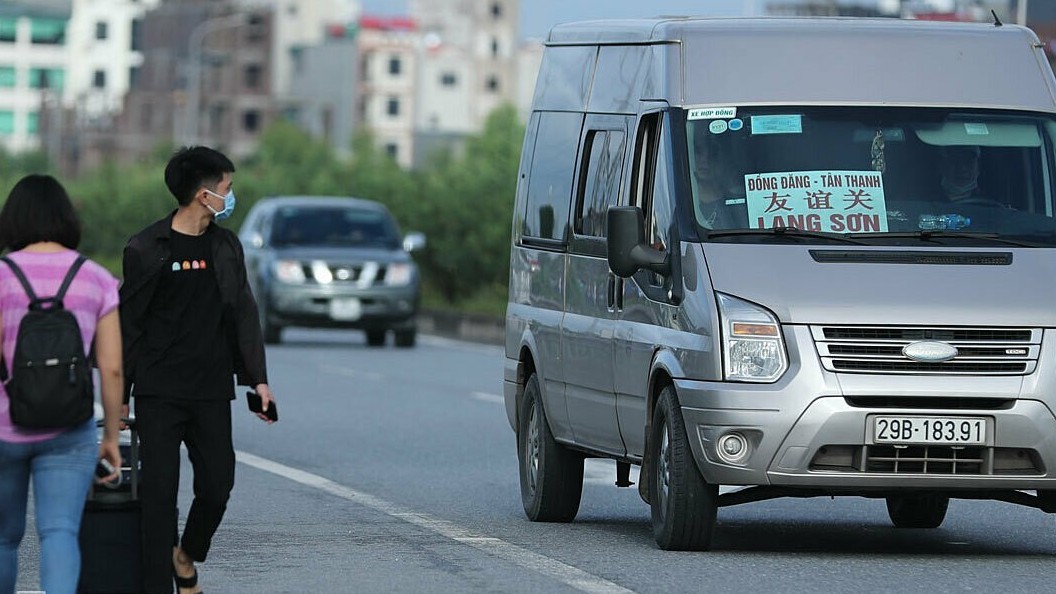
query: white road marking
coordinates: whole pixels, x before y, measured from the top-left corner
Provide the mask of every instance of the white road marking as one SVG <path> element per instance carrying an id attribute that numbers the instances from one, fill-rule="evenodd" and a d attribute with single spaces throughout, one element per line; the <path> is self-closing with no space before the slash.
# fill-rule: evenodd
<path id="1" fill-rule="evenodd" d="M 481 401 L 500 404 L 504 404 L 505 401 L 503 396 L 487 393 L 479 392 L 475 392 L 470 395 L 474 398 Z"/>
<path id="2" fill-rule="evenodd" d="M 236 458 L 239 462 L 336 496 L 436 533 L 447 538 L 556 580 L 579 591 L 595 594 L 634 594 L 631 590 L 575 567 L 499 539 L 470 531 L 451 522 L 430 516 L 337 483 L 323 477 L 297 469 L 241 451 L 236 451 Z"/>
<path id="3" fill-rule="evenodd" d="M 379 381 L 383 379 L 383 375 L 375 372 L 366 372 L 333 365 L 322 364 L 318 366 L 321 371 L 358 379 L 366 379 L 375 381 Z"/>

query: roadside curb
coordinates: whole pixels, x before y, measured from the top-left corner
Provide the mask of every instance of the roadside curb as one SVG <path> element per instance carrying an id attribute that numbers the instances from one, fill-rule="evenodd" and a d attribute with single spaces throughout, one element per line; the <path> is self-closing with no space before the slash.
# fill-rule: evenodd
<path id="1" fill-rule="evenodd" d="M 417 317 L 417 325 L 420 333 L 481 343 L 499 345 L 504 343 L 505 326 L 503 318 L 488 315 L 439 310 L 420 310 Z"/>

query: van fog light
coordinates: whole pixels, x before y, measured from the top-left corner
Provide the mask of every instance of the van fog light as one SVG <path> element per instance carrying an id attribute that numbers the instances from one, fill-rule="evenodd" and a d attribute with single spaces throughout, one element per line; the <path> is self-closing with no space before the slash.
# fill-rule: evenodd
<path id="1" fill-rule="evenodd" d="M 735 432 L 731 432 L 720 437 L 717 443 L 717 452 L 719 456 L 724 462 L 731 463 L 737 463 L 743 461 L 747 456 L 749 452 L 749 445 L 747 439 L 739 433 Z"/>

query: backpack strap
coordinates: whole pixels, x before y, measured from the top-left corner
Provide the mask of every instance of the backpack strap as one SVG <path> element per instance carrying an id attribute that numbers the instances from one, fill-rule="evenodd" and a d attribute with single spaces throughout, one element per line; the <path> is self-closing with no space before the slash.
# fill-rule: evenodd
<path id="1" fill-rule="evenodd" d="M 30 301 L 30 309 L 43 309 L 43 304 L 49 302 L 54 306 L 61 306 L 65 295 L 73 279 L 80 268 L 86 260 L 85 255 L 78 254 L 78 256 L 68 271 L 62 283 L 58 292 L 55 296 L 48 298 L 39 298 L 33 289 L 27 278 L 21 269 L 16 265 L 14 261 L 7 256 L 0 257 L 11 269 L 22 285 L 25 292 Z"/>

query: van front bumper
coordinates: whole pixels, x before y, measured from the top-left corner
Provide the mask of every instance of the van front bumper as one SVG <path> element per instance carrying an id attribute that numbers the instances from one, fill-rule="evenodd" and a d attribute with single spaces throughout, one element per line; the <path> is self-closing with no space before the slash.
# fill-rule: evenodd
<path id="1" fill-rule="evenodd" d="M 838 376 L 821 368 L 807 330 L 786 329 L 792 365 L 785 377 L 774 385 L 680 380 L 674 381 L 691 447 L 700 471 L 708 483 L 724 485 L 760 485 L 825 489 L 833 492 L 899 489 L 1056 489 L 1056 417 L 1045 399 L 1030 395 L 1052 393 L 1046 383 L 1019 377 Z M 873 443 L 873 416 L 985 418 L 988 436 L 982 445 L 893 445 Z M 720 438 L 735 432 L 748 444 L 748 454 L 732 463 L 719 454 Z M 900 406 L 871 406 L 889 395 Z M 1039 361 L 1039 370 L 1047 368 L 1050 361 Z"/>

